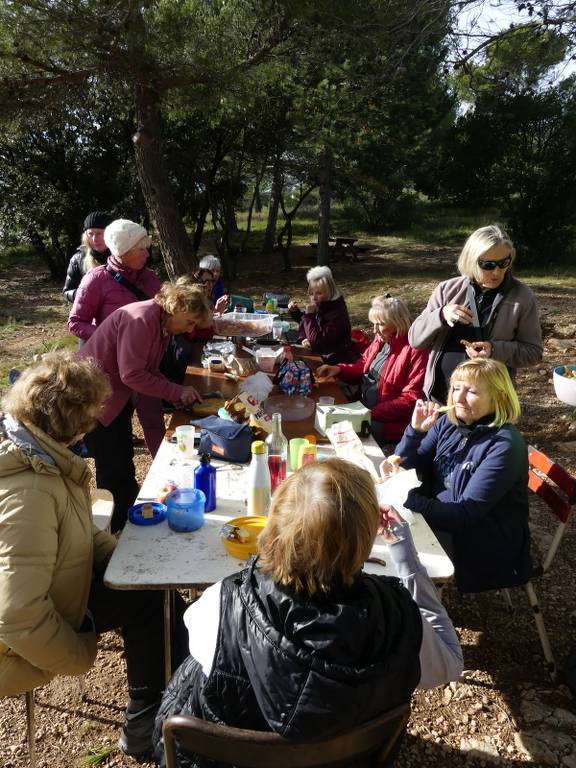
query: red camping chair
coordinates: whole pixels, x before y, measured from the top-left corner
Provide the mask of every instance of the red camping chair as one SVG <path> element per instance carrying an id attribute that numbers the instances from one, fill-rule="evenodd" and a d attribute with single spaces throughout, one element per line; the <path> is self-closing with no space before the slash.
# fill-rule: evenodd
<path id="1" fill-rule="evenodd" d="M 541 563 L 534 569 L 531 579 L 525 586 L 546 662 L 546 666 L 552 678 L 556 677 L 557 669 L 537 596 L 532 582 L 547 572 L 551 566 L 566 529 L 576 497 L 576 480 L 563 468 L 534 447 L 528 446 L 529 463 L 528 486 L 548 507 L 557 520 L 557 524 L 554 534 Z M 509 591 L 505 590 L 508 601 L 511 602 Z"/>
<path id="2" fill-rule="evenodd" d="M 371 344 L 371 340 L 367 333 L 361 329 L 357 328 L 353 328 L 351 332 L 351 336 L 355 350 L 361 355 L 367 348 Z"/>

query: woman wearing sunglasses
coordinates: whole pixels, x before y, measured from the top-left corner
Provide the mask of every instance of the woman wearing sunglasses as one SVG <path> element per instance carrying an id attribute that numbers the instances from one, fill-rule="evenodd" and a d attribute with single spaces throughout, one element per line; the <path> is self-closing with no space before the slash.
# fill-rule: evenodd
<path id="1" fill-rule="evenodd" d="M 431 349 L 424 384 L 424 391 L 429 399 L 445 404 L 451 374 L 458 364 L 469 358 L 492 358 L 505 364 L 513 376 L 516 368 L 536 365 L 542 358 L 543 348 L 538 309 L 532 290 L 511 275 L 511 270 L 515 255 L 515 249 L 507 233 L 497 225 L 489 225 L 478 229 L 469 236 L 458 259 L 458 269 L 461 276 L 440 283 L 433 292 L 425 309 L 412 324 L 408 336 L 410 344 L 416 349 Z"/>

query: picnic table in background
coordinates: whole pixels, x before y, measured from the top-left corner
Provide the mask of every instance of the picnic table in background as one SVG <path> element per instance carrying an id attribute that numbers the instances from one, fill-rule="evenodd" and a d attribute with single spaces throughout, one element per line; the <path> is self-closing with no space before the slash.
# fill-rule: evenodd
<path id="1" fill-rule="evenodd" d="M 333 236 L 329 238 L 329 246 L 333 261 L 339 258 L 347 258 L 350 262 L 355 263 L 359 261 L 358 254 L 366 251 L 368 247 L 356 245 L 358 241 L 357 238 L 349 236 Z M 316 249 L 318 246 L 318 242 L 309 242 L 311 248 Z"/>

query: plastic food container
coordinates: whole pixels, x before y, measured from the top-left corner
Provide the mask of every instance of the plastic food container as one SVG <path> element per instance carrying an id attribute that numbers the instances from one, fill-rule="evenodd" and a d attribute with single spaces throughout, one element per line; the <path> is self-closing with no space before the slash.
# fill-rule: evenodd
<path id="1" fill-rule="evenodd" d="M 273 372 L 276 363 L 281 361 L 284 355 L 284 351 L 283 347 L 262 347 L 252 350 L 260 369 L 265 372 Z"/>
<path id="2" fill-rule="evenodd" d="M 267 522 L 267 517 L 253 515 L 233 519 L 224 525 L 220 533 L 221 540 L 228 553 L 234 557 L 244 560 L 257 552 L 257 539 Z"/>
<path id="3" fill-rule="evenodd" d="M 229 312 L 219 316 L 214 317 L 214 327 L 216 334 L 224 336 L 240 336 L 252 338 L 257 338 L 271 333 L 275 315 L 267 314 Z"/>
<path id="4" fill-rule="evenodd" d="M 199 529 L 204 523 L 204 512 L 206 500 L 205 494 L 200 490 L 192 488 L 181 488 L 174 491 L 167 496 L 166 501 L 167 517 L 170 528 L 177 532 L 190 532 Z"/>
<path id="5" fill-rule="evenodd" d="M 559 366 L 554 369 L 553 376 L 553 382 L 556 395 L 563 402 L 572 406 L 576 406 L 576 378 L 565 375 L 566 371 L 576 371 L 576 364 L 569 364 L 571 365 Z"/>
<path id="6" fill-rule="evenodd" d="M 276 412 L 280 413 L 284 421 L 297 421 L 307 419 L 315 412 L 316 404 L 314 400 L 308 397 L 300 395 L 276 395 L 268 398 L 262 403 L 263 407 L 267 414 L 271 415 Z"/>

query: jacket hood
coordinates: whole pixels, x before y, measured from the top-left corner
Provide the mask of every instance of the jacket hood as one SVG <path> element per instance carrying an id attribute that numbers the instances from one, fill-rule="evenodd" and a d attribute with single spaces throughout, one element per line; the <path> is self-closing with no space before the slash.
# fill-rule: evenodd
<path id="1" fill-rule="evenodd" d="M 57 442 L 41 430 L 28 422 L 15 420 L 10 414 L 1 414 L 0 420 L 0 477 L 10 476 L 20 471 L 31 469 L 40 474 L 59 474 L 69 477 L 75 482 L 81 485 L 88 483 L 90 476 L 90 471 L 84 461 L 73 453 L 65 446 Z"/>
<path id="2" fill-rule="evenodd" d="M 383 601 L 381 596 L 370 581 L 359 577 L 345 593 L 333 592 L 320 599 L 314 600 L 301 596 L 263 576 L 255 569 L 253 574 L 254 582 L 254 615 L 294 647 L 295 652 L 300 658 L 313 657 L 322 662 L 327 676 L 332 674 L 332 665 L 336 665 L 338 678 L 347 673 L 354 675 L 389 655 L 396 634 L 398 617 L 390 601 Z M 361 667 L 349 666 L 350 659 L 362 659 Z M 392 608 L 391 615 L 386 612 Z"/>
<path id="3" fill-rule="evenodd" d="M 249 637 L 242 651 L 243 660 L 262 713 L 274 731 L 293 736 L 313 734 L 318 727 L 325 734 L 331 727 L 326 720 L 326 701 L 339 701 L 342 712 L 348 712 L 351 724 L 356 722 L 360 711 L 365 712 L 365 697 L 374 702 L 377 712 L 386 709 L 385 700 L 391 698 L 390 689 L 398 690 L 398 677 L 403 681 L 401 687 L 415 675 L 419 679 L 418 655 L 421 641 L 421 620 L 417 609 L 397 579 L 377 578 L 361 573 L 351 587 L 316 600 L 296 595 L 259 573 L 254 564 L 247 571 L 241 590 L 248 624 L 244 629 Z M 281 656 L 281 674 L 277 673 L 279 652 Z"/>

